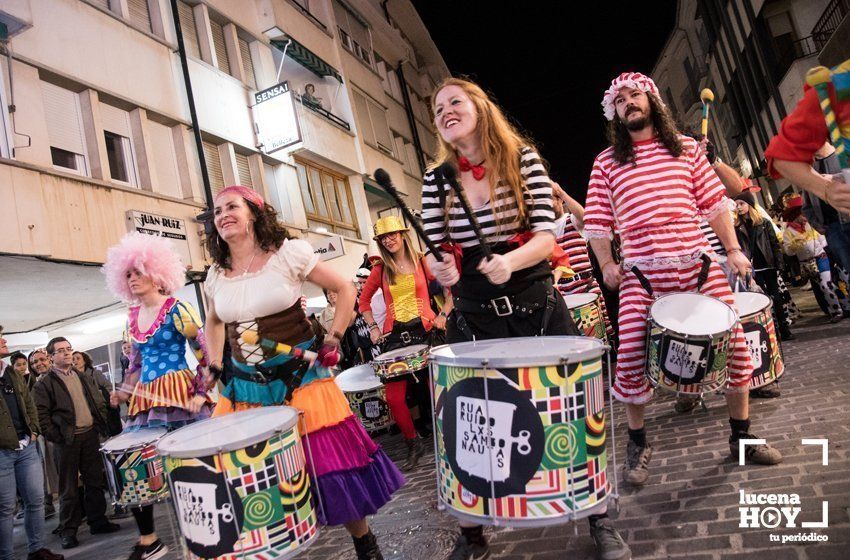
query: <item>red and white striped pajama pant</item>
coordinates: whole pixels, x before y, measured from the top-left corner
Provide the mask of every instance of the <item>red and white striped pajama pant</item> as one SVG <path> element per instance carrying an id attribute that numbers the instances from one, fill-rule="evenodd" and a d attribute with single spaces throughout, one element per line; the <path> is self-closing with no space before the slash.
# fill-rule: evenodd
<path id="1" fill-rule="evenodd" d="M 619 336 L 618 359 L 613 394 L 620 401 L 635 404 L 644 404 L 652 398 L 652 388 L 645 374 L 647 316 L 654 297 L 647 294 L 635 274 L 626 268 L 620 290 Z M 639 268 L 652 286 L 655 297 L 671 293 L 696 291 L 702 261 L 697 259 L 691 263 L 668 265 L 662 269 Z M 743 392 L 749 389 L 753 367 L 739 321 L 735 326 L 730 345 L 730 357 L 726 392 Z M 716 262 L 711 262 L 708 277 L 700 293 L 718 298 L 734 307 L 734 297 L 725 274 Z"/>

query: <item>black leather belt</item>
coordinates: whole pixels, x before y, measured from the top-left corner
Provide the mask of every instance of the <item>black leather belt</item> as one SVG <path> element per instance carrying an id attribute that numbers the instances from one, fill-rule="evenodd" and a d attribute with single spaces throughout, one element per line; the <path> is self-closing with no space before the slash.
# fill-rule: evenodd
<path id="1" fill-rule="evenodd" d="M 559 284 L 567 284 L 579 281 L 593 278 L 593 274 L 592 271 L 584 271 L 575 275 L 567 279 L 562 278 L 559 280 Z"/>
<path id="2" fill-rule="evenodd" d="M 456 296 L 454 298 L 454 308 L 462 313 L 470 313 L 479 314 L 492 313 L 499 317 L 504 317 L 512 315 L 523 317 L 530 315 L 536 311 L 545 308 L 552 289 L 551 279 L 535 282 L 523 291 L 516 294 L 503 296 L 487 300 L 479 300 Z"/>

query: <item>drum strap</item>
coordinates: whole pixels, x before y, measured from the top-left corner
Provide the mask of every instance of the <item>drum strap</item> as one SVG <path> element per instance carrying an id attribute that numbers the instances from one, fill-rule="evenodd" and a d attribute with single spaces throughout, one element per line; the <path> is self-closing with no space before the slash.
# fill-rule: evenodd
<path id="1" fill-rule="evenodd" d="M 700 257 L 702 263 L 698 277 L 697 284 L 697 292 L 701 292 L 702 288 L 707 280 L 712 261 L 709 255 L 703 253 Z M 650 282 L 636 265 L 631 267 L 631 272 L 635 275 L 641 285 L 650 297 L 653 297 L 654 291 Z"/>
<path id="2" fill-rule="evenodd" d="M 556 301 L 555 297 L 556 289 L 553 287 L 547 297 L 546 304 L 543 314 L 543 318 L 542 318 L 540 335 L 545 336 L 548 325 L 556 306 Z"/>

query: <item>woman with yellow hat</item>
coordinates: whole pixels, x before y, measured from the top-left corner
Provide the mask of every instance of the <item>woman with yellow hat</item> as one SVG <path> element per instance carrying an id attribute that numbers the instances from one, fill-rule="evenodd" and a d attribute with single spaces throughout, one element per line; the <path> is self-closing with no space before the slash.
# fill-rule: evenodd
<path id="1" fill-rule="evenodd" d="M 381 217 L 374 225 L 374 238 L 378 245 L 381 261 L 374 265 L 359 297 L 359 309 L 369 325 L 371 339 L 375 343 L 384 338 L 382 346 L 385 351 L 416 344 L 427 344 L 432 329 L 445 330 L 447 317 L 453 306 L 448 288 L 444 290 L 446 305 L 438 312 L 432 308 L 428 285 L 434 279 L 422 254 L 415 249 L 408 234 L 408 229 L 397 215 Z M 408 382 L 407 375 L 386 383 L 386 395 L 390 410 L 408 445 L 408 455 L 402 470 L 414 469 L 423 451 L 422 439 L 417 436 L 406 401 Z M 387 311 L 383 325 L 376 324 L 372 313 L 371 300 L 378 288 L 382 289 Z M 416 383 L 418 401 L 423 414 L 430 410 L 430 400 L 426 383 Z"/>

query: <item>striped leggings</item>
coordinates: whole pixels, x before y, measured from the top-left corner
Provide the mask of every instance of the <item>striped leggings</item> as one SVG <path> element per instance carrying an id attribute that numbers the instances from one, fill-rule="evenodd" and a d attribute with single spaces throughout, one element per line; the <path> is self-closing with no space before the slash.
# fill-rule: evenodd
<path id="1" fill-rule="evenodd" d="M 620 291 L 619 336 L 618 359 L 613 394 L 620 401 L 635 404 L 644 404 L 652 398 L 652 388 L 645 374 L 647 316 L 654 298 L 645 292 L 634 273 L 626 269 Z M 656 296 L 680 292 L 695 292 L 702 262 L 698 259 L 693 263 L 670 265 L 663 269 L 640 269 L 649 281 Z M 727 386 L 728 392 L 743 392 L 748 390 L 752 373 L 752 365 L 740 323 L 736 323 L 730 344 L 730 355 Z M 729 284 L 721 268 L 716 262 L 712 262 L 706 282 L 700 293 L 714 297 L 734 306 L 734 298 Z"/>

